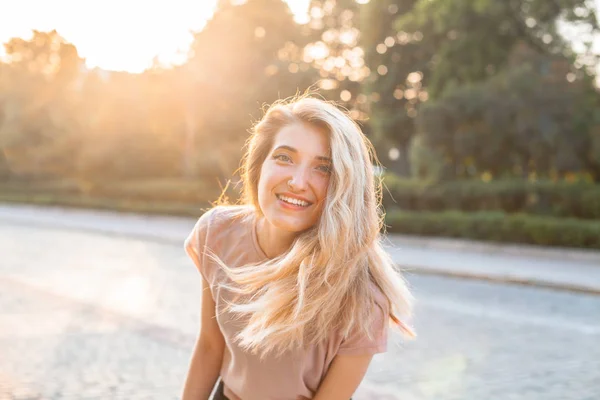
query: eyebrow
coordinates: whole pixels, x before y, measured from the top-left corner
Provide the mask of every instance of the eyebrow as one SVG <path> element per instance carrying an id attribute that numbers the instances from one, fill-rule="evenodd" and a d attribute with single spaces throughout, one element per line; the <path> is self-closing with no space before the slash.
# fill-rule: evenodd
<path id="1" fill-rule="evenodd" d="M 298 153 L 298 150 L 290 146 L 285 145 L 281 145 L 274 149 L 273 152 L 274 152 L 280 149 L 284 149 L 294 153 Z M 316 156 L 315 159 L 317 159 L 321 161 L 325 161 L 331 163 L 332 163 L 332 159 L 328 157 L 322 156 Z"/>

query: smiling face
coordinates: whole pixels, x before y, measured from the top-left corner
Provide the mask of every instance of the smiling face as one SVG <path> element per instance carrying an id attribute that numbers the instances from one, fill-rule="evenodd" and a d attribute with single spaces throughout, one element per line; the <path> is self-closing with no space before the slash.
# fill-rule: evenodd
<path id="1" fill-rule="evenodd" d="M 258 203 L 263 214 L 269 223 L 275 227 L 284 231 L 298 233 L 310 228 L 316 224 L 320 216 L 327 193 L 330 177 L 331 165 L 329 143 L 327 134 L 309 125 L 297 123 L 283 127 L 275 136 L 272 148 L 262 165 L 258 186 Z"/>

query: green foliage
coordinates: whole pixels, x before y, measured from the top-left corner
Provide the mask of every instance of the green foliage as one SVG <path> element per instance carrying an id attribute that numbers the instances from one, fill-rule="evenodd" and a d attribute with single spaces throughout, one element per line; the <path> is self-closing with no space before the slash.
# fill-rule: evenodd
<path id="1" fill-rule="evenodd" d="M 371 72 L 363 87 L 368 101 L 367 109 L 371 115 L 370 127 L 378 147 L 398 147 L 401 157 L 396 161 L 384 159 L 383 164 L 402 176 L 412 173 L 420 176 L 424 170 L 439 171 L 439 164 L 427 169 L 421 161 L 418 166 L 407 162 L 417 157 L 408 155 L 410 144 L 417 129 L 414 118 L 422 114 L 421 106 L 430 99 L 437 99 L 449 90 L 460 89 L 472 83 L 484 81 L 508 68 L 515 48 L 521 43 L 543 55 L 566 55 L 571 59 L 575 58 L 570 47 L 556 31 L 559 17 L 575 23 L 586 23 L 597 29 L 594 9 L 584 0 L 547 1 L 543 0 L 524 1 L 520 0 L 384 0 L 370 2 L 361 9 L 361 45 L 365 50 L 365 62 Z M 579 158 L 565 150 L 563 164 L 576 164 Z M 440 175 L 454 176 L 456 166 L 442 160 L 448 167 Z M 593 67 L 594 61 L 580 58 L 581 66 Z M 472 146 L 473 137 L 465 136 L 462 145 Z M 477 105 L 481 97 L 471 99 L 472 105 Z M 507 131 L 513 127 L 496 126 Z M 552 106 L 562 107 L 563 101 Z M 387 39 L 392 46 L 384 46 Z M 543 149 L 532 142 L 533 147 Z"/>
<path id="2" fill-rule="evenodd" d="M 453 177 L 475 177 L 487 172 L 495 176 L 527 176 L 533 172 L 541 176 L 593 170 L 593 156 L 588 154 L 592 139 L 590 135 L 597 122 L 589 115 L 594 113 L 600 100 L 600 95 L 590 88 L 590 82 L 582 78 L 569 83 L 565 77 L 570 71 L 568 61 L 557 57 L 542 57 L 524 47 L 513 54 L 515 66 L 486 81 L 450 89 L 440 98 L 424 106 L 418 120 L 418 129 L 421 136 L 420 143 L 441 155 L 449 167 L 446 175 Z"/>
<path id="3" fill-rule="evenodd" d="M 370 2 L 361 9 L 361 34 L 360 43 L 365 53 L 365 64 L 370 70 L 370 74 L 363 85 L 371 118 L 370 126 L 373 140 L 378 147 L 397 148 L 400 154 L 398 161 L 383 158 L 382 163 L 398 173 L 405 176 L 410 174 L 410 166 L 408 156 L 408 149 L 415 130 L 414 118 L 420 103 L 426 101 L 427 92 L 425 88 L 427 81 L 423 74 L 427 67 L 426 63 L 428 58 L 423 52 L 419 40 L 411 35 L 402 35 L 395 29 L 394 22 L 398 16 L 407 13 L 415 4 L 417 0 L 383 0 Z"/>
<path id="4" fill-rule="evenodd" d="M 72 207 L 90 209 L 101 209 L 114 211 L 129 212 L 144 214 L 173 215 L 196 217 L 200 216 L 204 209 L 210 208 L 210 203 L 206 202 L 192 205 L 167 202 L 153 202 L 137 201 L 118 199 L 106 199 L 93 197 L 69 196 L 46 193 L 38 193 L 31 195 L 25 195 L 18 193 L 6 193 L 0 191 L 0 201 L 8 203 L 27 204 L 50 206 Z"/>
<path id="5" fill-rule="evenodd" d="M 437 182 L 444 179 L 449 166 L 443 157 L 443 153 L 435 149 L 431 146 L 428 146 L 423 143 L 425 138 L 424 135 L 415 135 L 412 140 L 410 146 L 409 153 L 412 177 L 420 180 Z"/>
<path id="6" fill-rule="evenodd" d="M 201 204 L 205 205 L 217 199 L 222 192 L 217 181 L 204 181 L 181 179 L 124 180 L 118 181 L 104 181 L 96 182 L 65 179 L 57 180 L 0 183 L 0 192 L 8 196 L 24 198 L 43 198 L 66 201 L 76 201 L 83 198 L 91 201 L 95 199 L 99 202 L 104 201 L 111 202 L 134 202 L 138 204 L 165 204 L 193 206 Z"/>
<path id="7" fill-rule="evenodd" d="M 6 44 L 7 63 L 0 63 L 0 181 L 24 184 L 21 188 L 2 186 L 0 192 L 51 203 L 90 205 L 123 209 L 185 211 L 218 196 L 220 186 L 238 167 L 247 131 L 262 105 L 303 90 L 324 77 L 335 88 L 322 94 L 345 104 L 358 118 L 369 117 L 365 127 L 388 170 L 426 180 L 428 184 L 386 179 L 396 203 L 384 192 L 387 208 L 423 211 L 461 210 L 470 212 L 499 211 L 510 213 L 511 225 L 499 240 L 520 240 L 556 243 L 554 225 L 520 213 L 599 219 L 600 197 L 596 186 L 524 182 L 531 177 L 561 179 L 573 173 L 600 181 L 600 97 L 585 69 L 593 63 L 577 57 L 557 33 L 558 19 L 597 26 L 596 15 L 584 0 L 382 0 L 359 4 L 353 0 L 313 0 L 310 24 L 296 25 L 285 3 L 280 0 L 249 0 L 238 6 L 222 0 L 203 30 L 196 33 L 187 64 L 167 69 L 156 66 L 139 75 L 86 69 L 75 48 L 54 32 L 34 32 L 33 40 L 13 39 Z M 493 240 L 499 234 L 493 228 L 500 213 L 473 215 L 485 222 L 456 222 L 456 227 Z M 303 46 L 320 41 L 327 55 L 313 57 Z M 78 183 L 52 186 L 51 177 L 62 177 Z M 383 157 L 393 146 L 401 156 L 395 161 Z M 456 181 L 456 178 L 490 178 L 490 183 Z M 427 216 L 426 231 L 437 224 L 435 216 Z M 430 232 L 454 235 L 452 226 Z M 536 227 L 522 231 L 532 218 Z"/>
<path id="8" fill-rule="evenodd" d="M 362 92 L 361 80 L 364 74 L 360 67 L 362 49 L 357 46 L 360 35 L 361 13 L 362 6 L 353 0 L 310 0 L 310 7 L 312 16 L 310 22 L 305 26 L 303 31 L 310 38 L 310 42 L 306 49 L 306 60 L 310 62 L 319 73 L 319 87 L 323 88 L 326 96 L 339 102 L 349 109 L 360 109 L 359 97 Z M 341 92 L 350 92 L 350 97 L 341 96 Z M 319 48 L 323 51 L 314 53 L 311 49 Z"/>
<path id="9" fill-rule="evenodd" d="M 429 75 L 429 90 L 433 98 L 440 96 L 446 88 L 473 82 L 481 81 L 502 70 L 507 64 L 514 47 L 519 43 L 524 43 L 529 47 L 543 54 L 572 54 L 572 50 L 558 33 L 557 22 L 560 18 L 565 18 L 574 23 L 586 23 L 594 29 L 598 28 L 594 8 L 585 0 L 563 0 L 559 1 L 537 0 L 507 0 L 503 1 L 487 0 L 418 0 L 413 8 L 407 13 L 401 15 L 396 22 L 396 27 L 399 31 L 411 33 L 419 31 L 423 38 L 420 46 L 425 56 L 430 58 L 432 65 Z"/>
<path id="10" fill-rule="evenodd" d="M 63 39 L 56 31 L 46 32 L 34 31 L 31 40 L 13 38 L 4 44 L 7 62 L 0 66 L 0 150 L 3 159 L 0 164 L 9 165 L 11 169 L 19 169 L 31 174 L 46 174 L 58 171 L 64 173 L 73 168 L 72 159 L 60 160 L 65 154 L 77 148 L 78 122 L 76 116 L 75 86 L 83 60 L 79 56 L 75 47 Z"/>
<path id="11" fill-rule="evenodd" d="M 131 200 L 141 202 L 157 202 L 177 204 L 187 204 L 191 205 L 205 203 L 216 200 L 220 196 L 220 192 L 217 182 L 205 182 L 196 180 L 174 179 L 155 179 L 151 180 L 144 180 L 113 182 L 98 182 L 88 187 L 85 194 L 91 197 L 110 199 Z"/>
<path id="12" fill-rule="evenodd" d="M 451 237 L 469 239 L 529 244 L 549 246 L 574 247 L 596 249 L 600 249 L 600 223 L 593 221 L 586 221 L 568 218 L 557 218 L 519 214 L 505 214 L 501 212 L 488 212 L 464 213 L 455 211 L 439 212 L 415 212 L 393 211 L 386 214 L 386 223 L 389 227 L 387 232 L 394 232 L 415 235 Z"/>
<path id="13" fill-rule="evenodd" d="M 467 212 L 486 211 L 502 211 L 508 213 L 525 213 L 563 217 L 572 217 L 584 219 L 600 219 L 600 186 L 586 183 L 577 183 L 542 181 L 534 182 L 515 180 L 485 182 L 473 180 L 432 183 L 425 183 L 421 181 L 400 179 L 389 175 L 384 179 L 389 192 L 384 191 L 384 205 L 388 210 L 396 209 L 416 211 L 434 211 L 459 210 Z"/>

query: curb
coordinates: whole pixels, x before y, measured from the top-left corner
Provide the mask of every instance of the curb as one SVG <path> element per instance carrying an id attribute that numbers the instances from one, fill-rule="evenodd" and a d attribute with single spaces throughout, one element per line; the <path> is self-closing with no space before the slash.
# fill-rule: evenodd
<path id="1" fill-rule="evenodd" d="M 405 275 L 413 274 L 416 275 L 422 275 L 439 276 L 482 281 L 500 284 L 509 284 L 550 289 L 591 295 L 600 296 L 600 287 L 595 287 L 578 285 L 566 283 L 560 283 L 542 280 L 538 280 L 515 276 L 489 275 L 465 272 L 461 272 L 436 268 L 424 267 L 403 267 L 399 264 L 397 264 Z"/>
<path id="2" fill-rule="evenodd" d="M 387 235 L 387 241 L 397 247 L 401 247 L 403 243 L 420 247 L 458 251 L 459 250 L 493 254 L 501 254 L 553 259 L 559 257 L 567 260 L 597 262 L 600 267 L 600 251 L 583 249 L 553 247 L 553 248 L 532 245 L 503 243 L 503 244 L 454 238 L 436 237 L 412 236 L 391 233 Z"/>

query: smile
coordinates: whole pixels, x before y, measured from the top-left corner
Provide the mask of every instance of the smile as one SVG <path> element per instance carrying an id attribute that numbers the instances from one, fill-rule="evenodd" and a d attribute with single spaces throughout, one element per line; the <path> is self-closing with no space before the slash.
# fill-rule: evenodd
<path id="1" fill-rule="evenodd" d="M 289 197 L 281 195 L 276 195 L 277 198 L 282 201 L 289 204 L 296 205 L 294 206 L 307 207 L 313 204 L 302 200 L 296 199 Z"/>

